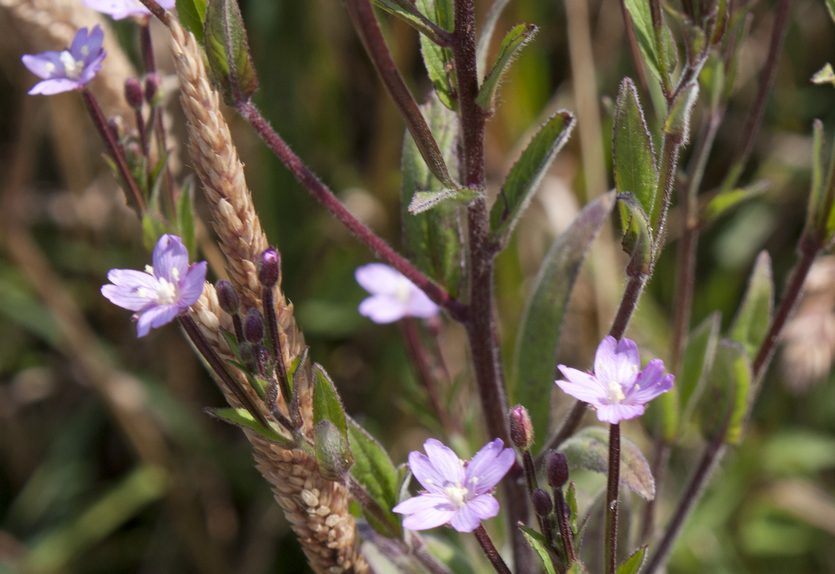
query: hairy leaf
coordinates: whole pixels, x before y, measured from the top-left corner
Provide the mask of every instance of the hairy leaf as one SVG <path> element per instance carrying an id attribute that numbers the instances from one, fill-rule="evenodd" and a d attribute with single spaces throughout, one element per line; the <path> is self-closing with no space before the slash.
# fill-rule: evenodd
<path id="1" fill-rule="evenodd" d="M 742 428 L 748 409 L 748 400 L 752 382 L 751 365 L 747 354 L 742 345 L 735 341 L 723 339 L 718 346 L 715 360 L 709 376 L 707 388 L 701 400 L 702 429 L 708 440 L 716 437 L 718 433 L 723 433 L 723 441 L 735 445 L 741 438 Z"/>
<path id="2" fill-rule="evenodd" d="M 652 266 L 653 256 L 653 242 L 649 219 L 637 200 L 631 193 L 620 193 L 618 197 L 622 226 L 625 230 L 622 242 L 624 251 L 631 256 L 628 268 L 630 274 L 637 272 L 648 274 Z"/>
<path id="3" fill-rule="evenodd" d="M 705 383 L 712 368 L 719 339 L 719 334 L 721 323 L 721 316 L 720 312 L 714 312 L 702 321 L 689 335 L 687 345 L 683 355 L 681 370 L 675 381 L 678 388 L 682 407 L 682 421 L 688 421 L 703 391 Z"/>
<path id="4" fill-rule="evenodd" d="M 320 475 L 326 480 L 343 482 L 346 474 L 355 462 L 346 437 L 330 420 L 322 420 L 314 426 L 314 443 L 316 459 Z"/>
<path id="5" fill-rule="evenodd" d="M 176 7 L 180 22 L 185 30 L 193 33 L 199 44 L 203 45 L 204 28 L 204 24 L 206 17 L 207 5 L 206 0 L 176 0 Z"/>
<path id="6" fill-rule="evenodd" d="M 658 178 L 655 154 L 636 88 L 631 79 L 625 78 L 622 83 L 616 106 L 613 133 L 613 155 L 615 184 L 618 192 L 630 192 L 648 217 L 652 219 Z M 621 206 L 623 231 L 626 231 L 625 207 Z"/>
<path id="7" fill-rule="evenodd" d="M 352 419 L 348 418 L 348 436 L 355 463 L 351 470 L 351 474 L 377 504 L 382 508 L 388 519 L 387 523 L 383 525 L 374 517 L 366 513 L 366 517 L 375 529 L 382 534 L 388 536 L 394 535 L 399 536 L 401 532 L 400 519 L 390 510 L 399 502 L 399 490 L 398 473 L 386 452 L 378 442 Z"/>
<path id="8" fill-rule="evenodd" d="M 532 40 L 537 30 L 536 26 L 528 24 L 518 24 L 507 33 L 501 44 L 497 58 L 490 72 L 482 84 L 476 99 L 477 104 L 486 110 L 494 109 L 496 95 L 503 75 L 522 48 Z"/>
<path id="9" fill-rule="evenodd" d="M 763 180 L 744 188 L 733 189 L 726 191 L 722 191 L 713 197 L 705 206 L 700 218 L 700 224 L 705 227 L 720 217 L 743 203 L 764 193 L 768 187 L 768 182 Z"/>
<path id="10" fill-rule="evenodd" d="M 228 408 L 219 408 L 217 409 L 209 408 L 205 411 L 214 417 L 229 423 L 255 432 L 270 441 L 283 444 L 289 448 L 293 447 L 293 441 L 283 436 L 273 429 L 265 427 L 252 416 L 246 409 Z"/>
<path id="11" fill-rule="evenodd" d="M 432 82 L 441 102 L 450 109 L 455 110 L 457 105 L 453 93 L 456 85 L 451 63 L 452 59 L 452 53 L 450 49 L 439 46 L 422 34 L 420 39 L 423 58 L 429 77 Z M 450 31 L 454 30 L 454 20 L 453 9 L 451 0 L 415 0 L 415 7 L 431 21 L 443 30 Z"/>
<path id="12" fill-rule="evenodd" d="M 542 535 L 534 530 L 520 523 L 519 526 L 527 542 L 536 553 L 546 570 L 547 574 L 557 574 L 551 555 L 548 549 L 548 543 Z"/>
<path id="13" fill-rule="evenodd" d="M 774 292 L 770 257 L 766 251 L 762 251 L 758 257 L 750 278 L 748 288 L 742 303 L 729 331 L 729 338 L 742 344 L 750 357 L 755 357 L 757 352 L 765 337 L 770 323 L 773 307 L 773 298 Z"/>
<path id="14" fill-rule="evenodd" d="M 345 415 L 341 402 L 334 385 L 322 366 L 315 362 L 313 367 L 314 375 L 314 381 L 313 404 L 314 426 L 324 420 L 330 421 L 347 439 L 347 427 Z"/>
<path id="15" fill-rule="evenodd" d="M 209 0 L 204 27 L 204 45 L 209 66 L 215 82 L 218 84 L 227 104 L 232 105 L 248 101 L 258 86 L 258 80 L 251 58 L 242 17 L 236 0 Z"/>
<path id="16" fill-rule="evenodd" d="M 639 548 L 617 567 L 616 574 L 638 574 L 644 562 L 647 548 L 647 546 L 645 545 Z"/>

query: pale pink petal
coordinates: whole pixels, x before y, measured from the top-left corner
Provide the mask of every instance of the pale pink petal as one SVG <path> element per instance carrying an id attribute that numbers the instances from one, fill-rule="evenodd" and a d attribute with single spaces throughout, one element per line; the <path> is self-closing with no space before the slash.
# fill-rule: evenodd
<path id="1" fill-rule="evenodd" d="M 191 266 L 179 285 L 179 307 L 188 307 L 197 302 L 203 292 L 207 267 L 207 262 L 201 262 Z"/>
<path id="2" fill-rule="evenodd" d="M 472 532 L 480 525 L 480 521 L 479 517 L 475 515 L 468 505 L 467 505 L 459 509 L 450 520 L 449 522 L 452 527 L 459 532 L 466 533 Z"/>
<path id="3" fill-rule="evenodd" d="M 88 44 L 88 28 L 84 27 L 79 29 L 78 29 L 73 38 L 69 51 L 75 60 L 83 60 L 82 48 Z"/>
<path id="4" fill-rule="evenodd" d="M 455 507 L 450 502 L 446 496 L 442 494 L 430 493 L 423 493 L 419 495 L 408 499 L 395 506 L 391 511 L 401 514 L 413 514 L 427 509 L 450 510 L 454 511 Z"/>
<path id="5" fill-rule="evenodd" d="M 413 285 L 409 301 L 406 307 L 406 313 L 408 316 L 422 318 L 429 318 L 438 314 L 440 307 L 436 304 L 421 290 L 416 286 Z"/>
<path id="6" fill-rule="evenodd" d="M 55 51 L 48 51 L 35 55 L 27 54 L 22 56 L 21 59 L 26 68 L 39 77 L 43 79 L 48 79 L 57 76 L 64 76 L 64 68 L 63 64 L 60 60 L 60 53 Z"/>
<path id="7" fill-rule="evenodd" d="M 503 441 L 497 438 L 478 451 L 466 467 L 465 472 L 467 489 L 472 484 L 476 493 L 480 495 L 489 491 L 504 477 L 516 461 L 515 452 L 511 449 L 503 449 Z"/>
<path id="8" fill-rule="evenodd" d="M 427 490 L 434 493 L 443 493 L 443 490 L 448 480 L 435 468 L 427 456 L 417 451 L 412 451 L 409 455 L 409 465 L 412 473 L 421 485 Z"/>
<path id="9" fill-rule="evenodd" d="M 145 273 L 132 270 L 113 269 L 107 275 L 112 284 L 103 286 L 101 292 L 110 301 L 120 307 L 133 311 L 139 311 L 154 303 L 156 299 L 155 283 L 153 277 Z"/>
<path id="10" fill-rule="evenodd" d="M 465 481 L 465 472 L 462 462 L 454 452 L 439 441 L 435 439 L 428 439 L 424 444 L 424 449 L 433 466 L 441 476 L 445 478 L 447 482 L 456 483 L 463 485 Z"/>
<path id="11" fill-rule="evenodd" d="M 179 237 L 171 235 L 164 234 L 159 239 L 154 249 L 152 257 L 154 274 L 157 278 L 163 278 L 172 283 L 179 283 L 185 276 L 188 271 L 189 262 L 188 259 L 188 252 Z"/>
<path id="12" fill-rule="evenodd" d="M 78 81 L 79 84 L 83 85 L 89 82 L 103 67 L 102 62 L 108 53 L 104 50 L 101 50 L 98 56 L 92 60 L 89 64 L 86 65 Z"/>
<path id="13" fill-rule="evenodd" d="M 28 92 L 29 95 L 52 95 L 77 89 L 80 87 L 79 82 L 64 78 L 58 78 L 54 79 L 48 79 L 35 84 Z"/>
<path id="14" fill-rule="evenodd" d="M 623 385 L 632 384 L 640 369 L 640 357 L 635 342 L 625 338 L 618 342 L 612 337 L 608 336 L 599 344 L 595 358 L 595 376 L 601 380 L 617 382 Z"/>
<path id="15" fill-rule="evenodd" d="M 388 265 L 377 263 L 372 263 L 359 267 L 355 271 L 355 277 L 358 283 L 371 294 L 392 294 L 396 293 L 404 278 L 402 274 Z"/>
<path id="16" fill-rule="evenodd" d="M 137 324 L 137 336 L 142 337 L 148 334 L 150 328 L 157 328 L 170 322 L 179 314 L 180 310 L 176 305 L 163 305 L 154 307 L 140 314 Z"/>
<path id="17" fill-rule="evenodd" d="M 604 397 L 608 396 L 608 388 L 601 383 L 594 375 L 558 364 L 559 369 L 568 380 L 557 380 L 556 383 L 563 391 L 581 401 L 593 404 L 599 404 Z"/>
<path id="18" fill-rule="evenodd" d="M 369 318 L 374 322 L 380 324 L 384 324 L 393 322 L 403 318 L 406 314 L 404 306 L 401 302 L 386 295 L 374 295 L 360 302 L 358 309 L 360 314 Z"/>
<path id="19" fill-rule="evenodd" d="M 442 495 L 423 494 L 403 502 L 394 508 L 394 512 L 405 513 L 404 508 L 412 513 L 403 520 L 403 527 L 411 530 L 425 530 L 440 526 L 449 522 L 456 513 L 456 509 Z"/>
<path id="20" fill-rule="evenodd" d="M 624 420 L 628 420 L 636 418 L 644 413 L 645 409 L 644 405 L 611 404 L 613 405 L 605 405 L 597 406 L 597 416 L 600 421 L 612 424 L 616 424 Z"/>
<path id="21" fill-rule="evenodd" d="M 639 379 L 635 389 L 625 397 L 624 402 L 631 404 L 645 404 L 664 393 L 668 392 L 673 387 L 674 376 L 670 374 L 652 381 L 645 384 Z M 661 367 L 661 372 L 663 372 L 663 363 Z"/>
<path id="22" fill-rule="evenodd" d="M 466 506 L 472 514 L 482 520 L 486 520 L 494 517 L 499 514 L 500 507 L 498 502 L 493 495 L 484 494 L 474 498 L 467 503 Z"/>

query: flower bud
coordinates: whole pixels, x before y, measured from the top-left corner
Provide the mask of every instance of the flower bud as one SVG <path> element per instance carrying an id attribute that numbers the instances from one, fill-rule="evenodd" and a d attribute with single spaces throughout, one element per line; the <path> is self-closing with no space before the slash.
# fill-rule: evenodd
<path id="1" fill-rule="evenodd" d="M 238 313 L 240 304 L 240 298 L 236 291 L 229 281 L 225 280 L 221 280 L 216 283 L 216 288 L 219 306 L 226 312 L 231 315 L 234 315 Z"/>
<path id="2" fill-rule="evenodd" d="M 278 281 L 280 273 L 280 255 L 274 248 L 269 248 L 263 252 L 259 263 L 258 274 L 258 278 L 263 287 L 268 288 L 272 288 Z"/>
<path id="3" fill-rule="evenodd" d="M 127 135 L 127 127 L 123 119 L 119 116 L 113 116 L 108 121 L 108 127 L 113 135 L 117 142 L 122 142 Z"/>
<path id="4" fill-rule="evenodd" d="M 550 495 L 545 490 L 538 488 L 532 492 L 532 499 L 533 507 L 537 515 L 543 517 L 549 515 L 553 508 L 553 503 Z"/>
<path id="5" fill-rule="evenodd" d="M 522 405 L 517 405 L 510 410 L 510 433 L 511 439 L 515 446 L 524 452 L 528 450 L 533 443 L 534 439 L 534 431 L 530 417 L 526 409 Z"/>
<path id="6" fill-rule="evenodd" d="M 244 333 L 244 338 L 251 343 L 259 343 L 262 341 L 264 334 L 263 316 L 259 310 L 254 308 L 249 310 L 245 318 L 243 331 Z"/>
<path id="7" fill-rule="evenodd" d="M 549 456 L 547 471 L 547 477 L 549 485 L 555 489 L 559 489 L 568 481 L 569 475 L 569 470 L 567 460 L 564 453 L 554 452 Z"/>
<path id="8" fill-rule="evenodd" d="M 149 73 L 145 79 L 145 92 L 144 90 L 145 101 L 152 107 L 157 107 L 159 104 L 162 97 L 162 92 L 160 89 L 161 85 L 161 81 L 159 77 L 156 73 Z"/>
<path id="9" fill-rule="evenodd" d="M 126 79 L 124 88 L 125 92 L 125 98 L 130 107 L 136 110 L 140 109 L 143 103 L 143 92 L 142 87 L 138 79 L 134 77 L 130 77 Z"/>

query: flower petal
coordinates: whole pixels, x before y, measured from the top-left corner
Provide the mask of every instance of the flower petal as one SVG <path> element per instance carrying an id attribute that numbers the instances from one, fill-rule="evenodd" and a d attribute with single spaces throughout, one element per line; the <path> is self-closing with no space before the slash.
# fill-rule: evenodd
<path id="1" fill-rule="evenodd" d="M 367 298 L 360 303 L 358 310 L 360 314 L 369 318 L 374 322 L 380 324 L 384 324 L 393 322 L 403 318 L 406 314 L 404 306 L 401 302 L 386 295 L 374 295 Z"/>
<path id="2" fill-rule="evenodd" d="M 414 476 L 425 489 L 433 493 L 443 493 L 444 487 L 447 482 L 447 480 L 433 465 L 429 458 L 425 455 L 417 451 L 412 451 L 408 458 L 411 471 Z"/>
<path id="3" fill-rule="evenodd" d="M 108 53 L 104 50 L 100 50 L 99 55 L 88 63 L 85 67 L 80 76 L 78 82 L 80 85 L 84 85 L 93 79 L 95 76 L 103 67 L 102 62 Z"/>
<path id="4" fill-rule="evenodd" d="M 100 51 L 103 45 L 104 33 L 102 29 L 99 25 L 95 25 L 90 32 L 85 43 L 86 51 L 82 48 L 81 53 L 78 55 L 82 57 L 88 66 L 92 60 L 98 57 Z"/>
<path id="5" fill-rule="evenodd" d="M 21 59 L 26 68 L 34 74 L 43 79 L 49 79 L 58 76 L 63 76 L 65 72 L 63 64 L 60 60 L 60 53 L 55 51 L 47 51 L 37 55 L 27 54 L 23 55 Z"/>
<path id="6" fill-rule="evenodd" d="M 137 15 L 147 15 L 151 12 L 139 2 L 135 0 L 81 0 L 88 7 L 99 12 L 110 15 L 113 19 L 118 20 L 131 16 Z M 165 3 L 161 3 L 165 9 L 170 9 L 174 6 L 165 6 Z"/>
<path id="7" fill-rule="evenodd" d="M 415 285 L 412 285 L 409 301 L 406 307 L 406 313 L 408 316 L 422 318 L 429 318 L 438 314 L 440 307 L 436 304 L 419 288 Z"/>
<path id="8" fill-rule="evenodd" d="M 39 82 L 28 91 L 28 95 L 35 95 L 39 94 L 44 95 L 52 95 L 73 90 L 79 88 L 80 86 L 79 82 L 64 78 L 58 78 L 54 79 L 49 79 Z"/>
<path id="9" fill-rule="evenodd" d="M 579 400 L 596 405 L 601 404 L 601 400 L 608 396 L 608 390 L 594 375 L 558 364 L 559 369 L 568 380 L 557 380 L 556 383 L 563 391 Z"/>
<path id="10" fill-rule="evenodd" d="M 148 334 L 150 328 L 158 328 L 170 322 L 179 314 L 180 310 L 176 305 L 159 305 L 151 308 L 141 313 L 137 325 L 137 336 L 142 337 Z"/>
<path id="11" fill-rule="evenodd" d="M 597 416 L 600 421 L 612 424 L 616 424 L 624 420 L 628 420 L 636 418 L 644 413 L 645 409 L 644 405 L 610 404 L 612 405 L 605 405 L 597 406 Z"/>
<path id="12" fill-rule="evenodd" d="M 486 493 L 494 487 L 505 475 L 516 461 L 515 452 L 511 449 L 503 449 L 503 441 L 497 438 L 478 451 L 467 465 L 465 471 L 467 489 L 472 484 L 474 491 L 479 495 Z"/>
<path id="13" fill-rule="evenodd" d="M 452 450 L 436 439 L 428 439 L 424 444 L 424 449 L 432 465 L 446 482 L 455 484 L 455 483 L 463 485 L 465 481 L 465 473 L 462 461 L 458 457 Z"/>
<path id="14" fill-rule="evenodd" d="M 500 508 L 499 503 L 493 495 L 485 494 L 477 497 L 469 501 L 466 506 L 470 511 L 473 514 L 482 520 L 490 519 L 498 515 Z"/>
<path id="15" fill-rule="evenodd" d="M 372 263 L 359 267 L 355 271 L 355 277 L 358 283 L 371 294 L 393 294 L 397 292 L 398 287 L 405 278 L 400 272 L 387 265 L 379 263 Z"/>
<path id="16" fill-rule="evenodd" d="M 207 271 L 207 263 L 204 261 L 191 266 L 180 283 L 179 288 L 179 306 L 184 308 L 192 305 L 198 301 L 203 291 L 205 282 L 205 278 Z"/>
<path id="17" fill-rule="evenodd" d="M 480 520 L 468 505 L 467 505 L 459 509 L 449 521 L 452 527 L 459 532 L 466 533 L 474 531 L 480 524 Z"/>
<path id="18" fill-rule="evenodd" d="M 155 277 L 165 279 L 169 282 L 178 284 L 184 278 L 188 271 L 188 252 L 186 248 L 179 237 L 171 235 L 164 234 L 159 239 L 154 249 L 152 257 L 153 267 Z"/>
<path id="19" fill-rule="evenodd" d="M 148 274 L 132 270 L 113 269 L 108 274 L 108 278 L 113 285 L 104 285 L 101 289 L 102 294 L 113 303 L 123 308 L 133 311 L 140 311 L 152 304 L 156 301 L 155 280 Z"/>
<path id="20" fill-rule="evenodd" d="M 624 402 L 630 404 L 645 404 L 662 394 L 668 392 L 673 387 L 674 376 L 671 374 L 661 377 L 656 377 L 648 376 L 645 381 L 643 377 L 639 377 L 634 388 L 626 397 Z M 660 367 L 660 373 L 663 373 L 663 363 L 659 360 L 654 360 L 648 365 L 646 370 L 656 361 L 662 363 Z"/>
<path id="21" fill-rule="evenodd" d="M 596 354 L 594 368 L 595 375 L 598 379 L 616 382 L 624 386 L 631 385 L 634 381 L 641 367 L 637 345 L 631 340 L 625 338 L 618 342 L 613 337 L 608 336 L 599 345 Z"/>
<path id="22" fill-rule="evenodd" d="M 423 493 L 405 500 L 394 507 L 391 511 L 401 514 L 413 514 L 428 509 L 448 510 L 455 511 L 456 509 L 445 495 L 434 493 Z"/>
<path id="23" fill-rule="evenodd" d="M 392 511 L 400 513 L 412 513 L 403 520 L 403 527 L 412 530 L 424 530 L 440 526 L 449 522 L 456 513 L 456 509 L 442 495 L 428 494 L 423 494 L 412 498 L 396 506 Z"/>
<path id="24" fill-rule="evenodd" d="M 69 51 L 75 60 L 83 60 L 83 54 L 82 50 L 88 43 L 88 28 L 84 27 L 79 29 L 78 29 L 73 38 Z"/>

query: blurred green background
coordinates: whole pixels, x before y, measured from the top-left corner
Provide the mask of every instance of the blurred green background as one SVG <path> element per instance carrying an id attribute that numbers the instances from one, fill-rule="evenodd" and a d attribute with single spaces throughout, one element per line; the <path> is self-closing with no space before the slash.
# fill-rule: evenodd
<path id="1" fill-rule="evenodd" d="M 76 93 L 48 98 L 25 96 L 34 79 L 23 71 L 18 57 L 31 47 L 12 10 L 0 5 L 3 35 L 0 76 L 0 188 L 7 217 L 0 241 L 0 571 L 107 573 L 134 572 L 255 573 L 308 571 L 299 547 L 251 460 L 249 444 L 238 430 L 208 418 L 202 410 L 224 402 L 177 329 L 171 325 L 137 341 L 128 313 L 109 304 L 98 292 L 109 268 L 141 268 L 146 260 L 137 220 L 126 207 L 99 155 L 101 147 Z M 379 83 L 339 1 L 243 0 L 241 4 L 261 85 L 255 100 L 285 140 L 355 213 L 395 246 L 399 246 L 399 156 L 404 127 Z M 835 386 L 823 381 L 798 392 L 776 360 L 741 446 L 730 451 L 684 531 L 669 564 L 670 573 L 835 573 Z M 334 377 L 348 411 L 381 439 L 398 464 L 436 429 L 395 326 L 375 326 L 355 312 L 364 295 L 352 272 L 372 256 L 315 202 L 238 118 L 228 115 L 265 231 L 283 255 L 284 290 L 293 302 L 313 356 Z M 810 176 L 811 120 L 821 118 L 829 135 L 835 130 L 835 94 L 831 86 L 814 86 L 807 80 L 835 55 L 835 29 L 822 0 L 795 0 L 774 89 L 744 182 L 767 178 L 769 190 L 710 227 L 700 241 L 693 325 L 718 308 L 727 327 L 739 303 L 755 256 L 764 248 L 772 254 L 778 294 L 795 260 L 795 245 L 803 225 Z M 500 90 L 501 107 L 489 122 L 486 143 L 488 177 L 494 193 L 532 129 L 556 107 L 576 109 L 565 5 L 557 0 L 513 0 L 502 17 L 499 33 L 518 22 L 535 23 L 541 31 L 515 64 Z M 526 291 L 547 246 L 585 200 L 583 164 L 576 130 L 506 251 L 498 258 L 496 282 L 505 359 L 509 358 Z M 756 89 L 772 23 L 773 1 L 756 5 L 750 35 L 743 46 L 736 88 L 709 164 L 703 188 L 709 190 L 723 179 Z M 625 45 L 619 4 L 613 0 L 589 0 L 594 75 L 599 96 L 605 157 L 610 166 L 611 110 L 622 77 L 635 74 Z M 657 356 L 667 356 L 674 283 L 676 220 L 673 213 L 670 241 L 629 334 Z M 586 366 L 609 319 L 596 314 L 589 275 L 584 274 L 574 295 L 561 351 L 565 363 Z M 458 383 L 453 410 L 473 437 L 481 433 L 460 330 L 447 322 L 439 334 L 446 364 Z M 419 100 L 429 93 L 416 33 L 398 21 L 382 18 L 394 58 Z M 700 449 L 694 436 L 674 453 L 660 496 L 659 514 L 666 517 Z M 183 176 L 190 166 L 175 96 L 168 101 Z M 114 26 L 125 49 L 136 63 L 137 34 L 128 22 Z M 635 423 L 624 431 L 649 453 L 652 433 Z M 154 30 L 160 68 L 171 73 L 164 33 Z M 479 23 L 490 4 L 478 1 Z"/>

